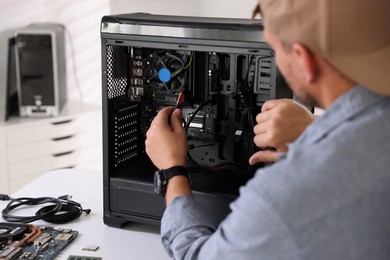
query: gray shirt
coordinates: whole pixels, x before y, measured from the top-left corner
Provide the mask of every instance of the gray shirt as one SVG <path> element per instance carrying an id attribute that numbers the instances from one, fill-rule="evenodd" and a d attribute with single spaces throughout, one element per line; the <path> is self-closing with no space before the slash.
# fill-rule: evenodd
<path id="1" fill-rule="evenodd" d="M 231 205 L 231 214 L 215 229 L 203 215 L 192 197 L 178 197 L 173 200 L 164 213 L 161 229 L 163 243 L 170 255 L 177 259 L 303 259 L 311 260 L 332 259 L 352 260 L 361 259 L 390 259 L 390 97 L 378 95 L 356 85 L 352 90 L 337 99 L 323 115 L 307 128 L 297 141 L 290 145 L 288 154 L 279 162 L 269 167 L 258 170 L 256 174 L 240 191 L 240 196 Z"/>

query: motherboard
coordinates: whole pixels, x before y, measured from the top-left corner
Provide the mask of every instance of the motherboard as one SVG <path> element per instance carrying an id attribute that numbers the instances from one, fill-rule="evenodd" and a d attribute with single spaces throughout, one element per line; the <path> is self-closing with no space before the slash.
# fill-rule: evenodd
<path id="1" fill-rule="evenodd" d="M 27 224 L 5 223 L 0 223 L 0 259 L 3 260 L 26 259 L 31 260 L 50 260 L 55 258 L 59 253 L 62 250 L 77 237 L 78 232 L 70 229 L 57 228 L 45 226 L 40 227 Z"/>

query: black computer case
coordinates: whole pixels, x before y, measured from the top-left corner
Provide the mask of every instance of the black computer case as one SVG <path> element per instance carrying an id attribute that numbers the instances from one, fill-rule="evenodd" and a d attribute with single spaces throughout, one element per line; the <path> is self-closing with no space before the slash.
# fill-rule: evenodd
<path id="1" fill-rule="evenodd" d="M 253 129 L 256 114 L 261 111 L 261 107 L 266 100 L 285 97 L 292 98 L 292 94 L 276 67 L 273 50 L 264 41 L 261 22 L 253 20 L 170 16 L 166 16 L 137 13 L 103 17 L 101 27 L 102 59 L 103 150 L 104 223 L 111 226 L 121 226 L 131 222 L 136 222 L 159 225 L 165 206 L 164 199 L 154 193 L 153 186 L 153 175 L 156 170 L 144 150 L 145 134 L 154 116 L 163 107 L 175 105 L 182 91 L 183 125 L 186 129 L 189 142 L 188 163 L 194 196 L 199 205 L 216 225 L 230 212 L 229 205 L 238 195 L 239 187 L 252 177 L 256 169 L 265 165 L 259 164 L 254 167 L 248 166 L 248 158 L 257 149 L 253 143 Z"/>

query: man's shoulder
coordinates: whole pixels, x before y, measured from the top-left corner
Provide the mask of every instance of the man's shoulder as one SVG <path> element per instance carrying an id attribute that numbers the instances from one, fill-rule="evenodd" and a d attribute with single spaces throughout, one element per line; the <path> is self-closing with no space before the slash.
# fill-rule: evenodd
<path id="1" fill-rule="evenodd" d="M 312 127 L 307 135 L 305 140 L 292 144 L 286 157 L 281 161 L 269 167 L 259 171 L 255 180 L 263 192 L 268 194 L 267 197 L 274 199 L 273 203 L 278 211 L 287 211 L 291 214 L 306 212 L 314 218 L 313 212 L 324 214 L 333 207 L 337 207 L 348 204 L 351 200 L 365 193 L 375 192 L 375 183 L 381 180 L 390 180 L 390 161 L 387 156 L 390 152 L 390 98 L 386 98 L 353 116 L 347 117 L 336 125 L 322 124 Z M 324 125 L 329 128 L 325 131 L 322 127 Z M 316 134 L 317 138 L 310 138 Z M 322 131 L 321 135 L 317 134 Z"/>
<path id="2" fill-rule="evenodd" d="M 267 168 L 258 171 L 253 181 L 254 185 L 258 187 L 259 192 L 290 230 L 302 252 L 308 252 L 308 259 L 313 259 L 309 256 L 327 255 L 331 256 L 341 250 L 344 245 L 354 250 L 363 257 L 365 253 L 375 251 L 377 245 L 383 246 L 386 238 L 390 231 L 390 226 L 383 232 L 386 219 L 390 219 L 390 212 L 380 209 L 390 208 L 390 161 L 388 157 L 390 150 L 390 136 L 389 119 L 377 114 L 371 118 L 361 118 L 357 121 L 345 122 L 345 125 L 333 131 L 317 143 L 293 146 L 285 159 Z M 373 125 L 363 123 L 365 119 Z M 327 245 L 324 251 L 322 245 Z"/>

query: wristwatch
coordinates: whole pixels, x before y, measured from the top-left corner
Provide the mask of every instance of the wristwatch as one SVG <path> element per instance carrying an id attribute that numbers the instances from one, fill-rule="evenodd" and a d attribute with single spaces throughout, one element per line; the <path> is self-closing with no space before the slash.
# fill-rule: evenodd
<path id="1" fill-rule="evenodd" d="M 172 167 L 167 169 L 157 170 L 154 175 L 154 191 L 158 194 L 159 194 L 163 197 L 164 197 L 166 192 L 167 186 L 169 179 L 175 176 L 182 175 L 180 176 L 185 176 L 189 179 L 188 173 L 187 172 L 187 168 L 183 166 L 174 166 Z"/>

